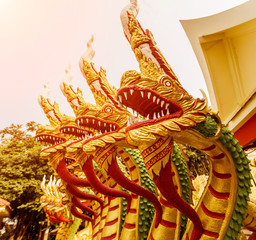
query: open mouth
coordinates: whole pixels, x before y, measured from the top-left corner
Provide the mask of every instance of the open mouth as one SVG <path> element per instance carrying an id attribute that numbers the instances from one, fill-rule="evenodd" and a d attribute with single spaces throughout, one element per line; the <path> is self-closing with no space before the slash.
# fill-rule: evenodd
<path id="1" fill-rule="evenodd" d="M 39 134 L 35 136 L 35 140 L 39 142 L 46 143 L 47 145 L 47 147 L 42 150 L 45 150 L 47 148 L 61 144 L 66 142 L 66 138 L 56 135 L 50 134 Z"/>
<path id="2" fill-rule="evenodd" d="M 66 143 L 66 146 L 68 146 L 75 142 L 82 141 L 80 140 L 85 140 L 89 138 L 93 137 L 94 133 L 93 131 L 87 130 L 76 126 L 70 125 L 65 125 L 67 126 L 63 126 L 59 129 L 60 133 L 64 135 L 64 136 L 55 135 L 51 134 L 39 134 L 35 136 L 35 140 L 39 142 L 45 143 L 48 146 L 43 147 L 42 151 L 48 148 L 53 147 L 60 144 Z M 70 138 L 70 136 L 72 136 L 76 137 L 76 139 Z M 65 136 L 66 134 L 66 138 Z"/>
<path id="3" fill-rule="evenodd" d="M 77 137 L 79 139 L 85 139 L 89 137 L 93 136 L 93 132 L 76 126 L 66 125 L 68 126 L 64 126 L 59 129 L 59 131 L 63 134 L 71 135 Z"/>
<path id="4" fill-rule="evenodd" d="M 182 108 L 175 102 L 169 99 L 164 97 L 156 92 L 150 89 L 137 86 L 126 86 L 118 90 L 117 95 L 120 104 L 124 105 L 130 108 L 136 112 L 141 116 L 142 122 L 137 122 L 139 123 L 133 124 L 137 127 L 147 123 L 154 122 L 154 123 L 166 120 L 172 118 L 180 117 L 183 113 Z"/>
<path id="5" fill-rule="evenodd" d="M 98 118 L 91 116 L 82 116 L 76 118 L 76 124 L 79 126 L 83 127 L 87 127 L 95 130 L 100 134 L 102 134 L 112 132 L 118 130 L 119 128 L 118 124 L 114 123 L 115 122 L 108 121 Z"/>

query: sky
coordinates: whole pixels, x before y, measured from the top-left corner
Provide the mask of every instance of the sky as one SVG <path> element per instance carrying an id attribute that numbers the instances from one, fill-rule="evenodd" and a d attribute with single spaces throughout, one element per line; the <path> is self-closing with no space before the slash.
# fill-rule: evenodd
<path id="1" fill-rule="evenodd" d="M 0 0 L 0 125 L 0 130 L 12 124 L 25 124 L 31 120 L 44 125 L 49 123 L 37 101 L 38 96 L 42 93 L 44 84 L 49 81 L 50 93 L 49 97 L 52 103 L 55 101 L 59 104 L 61 113 L 72 116 L 73 112 L 59 88 L 59 83 L 64 78 L 66 68 L 71 64 L 72 84 L 76 90 L 77 86 L 83 91 L 83 95 L 86 101 L 94 103 L 93 97 L 79 69 L 78 63 L 80 56 L 86 51 L 86 43 L 94 34 L 94 41 L 93 46 L 96 53 L 93 60 L 97 69 L 101 66 L 106 69 L 108 81 L 119 89 L 120 79 L 123 73 L 128 70 L 139 70 L 138 65 L 128 42 L 124 37 L 119 16 L 122 9 L 128 4 L 129 0 L 7 0 Z M 153 34 L 158 46 L 186 90 L 195 97 L 203 97 L 198 89 L 203 89 L 207 94 L 207 89 L 198 63 L 188 39 L 181 25 L 179 20 L 198 18 L 218 13 L 246 2 L 245 0 L 157 0 L 138 0 L 140 10 L 137 17 L 144 29 L 148 28 Z"/>

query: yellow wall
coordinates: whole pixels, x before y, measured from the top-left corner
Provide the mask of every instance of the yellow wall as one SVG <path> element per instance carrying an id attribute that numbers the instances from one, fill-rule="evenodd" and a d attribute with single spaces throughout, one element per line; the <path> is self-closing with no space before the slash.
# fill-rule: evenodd
<path id="1" fill-rule="evenodd" d="M 256 112 L 256 99 L 255 95 L 256 87 L 256 19 L 252 20 L 228 29 L 223 30 L 223 31 L 200 37 L 200 42 L 209 72 L 216 101 L 216 102 L 220 116 L 223 122 L 230 125 L 231 129 L 236 130 Z M 244 116 L 238 116 L 242 114 Z"/>

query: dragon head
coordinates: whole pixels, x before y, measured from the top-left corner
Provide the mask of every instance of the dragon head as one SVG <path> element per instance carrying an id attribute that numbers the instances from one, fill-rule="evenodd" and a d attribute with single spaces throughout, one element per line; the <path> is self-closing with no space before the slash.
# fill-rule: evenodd
<path id="1" fill-rule="evenodd" d="M 56 178 L 51 176 L 49 181 L 46 186 L 46 180 L 45 175 L 41 184 L 41 187 L 44 195 L 40 198 L 41 205 L 46 213 L 50 222 L 55 223 L 68 222 L 72 222 L 72 220 L 68 218 L 70 217 L 68 202 L 67 191 L 63 192 L 63 188 L 62 190 L 60 189 L 64 186 L 61 180 L 57 180 Z"/>
<path id="2" fill-rule="evenodd" d="M 141 72 L 131 70 L 124 73 L 121 79 L 121 83 L 120 88 L 117 93 L 119 103 L 131 108 L 140 114 L 144 120 L 128 127 L 129 137 L 134 138 L 139 135 L 141 141 L 149 141 L 157 135 L 168 135 L 168 131 L 173 131 L 178 132 L 182 130 L 193 126 L 205 120 L 205 116 L 208 112 L 207 103 L 205 99 L 193 98 L 182 86 L 171 68 L 158 48 L 152 35 L 149 30 L 144 31 L 141 27 L 138 21 L 129 8 L 128 11 L 122 11 L 122 18 L 124 31 L 138 62 Z"/>
<path id="3" fill-rule="evenodd" d="M 77 115 L 77 112 L 80 106 L 82 105 L 86 105 L 85 101 L 84 100 L 82 90 L 81 91 L 78 87 L 76 92 L 75 90 L 74 90 L 72 85 L 71 84 L 72 76 L 70 72 L 70 65 L 66 68 L 65 73 L 65 75 L 60 84 L 60 88 L 63 94 L 66 98 L 73 110 L 75 115 Z"/>
<path id="4" fill-rule="evenodd" d="M 39 99 L 39 103 L 44 111 L 48 119 L 49 119 L 50 125 L 42 126 L 39 127 L 36 133 L 35 139 L 40 142 L 46 143 L 48 147 L 44 148 L 41 152 L 40 155 L 42 159 L 50 160 L 50 156 L 54 153 L 58 151 L 63 150 L 65 145 L 66 139 L 61 133 L 59 130 L 59 127 L 62 120 L 63 116 L 59 111 L 59 108 L 57 103 L 51 104 L 48 98 L 46 99 L 44 96 L 40 95 Z"/>
<path id="5" fill-rule="evenodd" d="M 94 133 L 87 129 L 82 129 L 76 126 L 75 121 L 75 117 L 72 117 L 64 115 L 59 111 L 59 107 L 57 103 L 51 104 L 49 99 L 44 97 L 43 95 L 40 95 L 39 102 L 47 117 L 49 119 L 50 125 L 44 126 L 39 127 L 36 133 L 35 139 L 38 141 L 43 142 L 50 145 L 42 150 L 40 154 L 42 158 L 50 161 L 56 171 L 59 160 L 58 155 L 64 156 L 66 149 L 67 141 L 74 141 L 78 139 L 84 139 L 88 137 Z"/>
<path id="6" fill-rule="evenodd" d="M 97 132 L 96 136 L 85 141 L 83 145 L 84 145 L 84 151 L 86 147 L 90 146 L 87 150 L 91 147 L 94 149 L 92 145 L 99 141 L 107 143 L 110 141 L 112 144 L 115 140 L 125 139 L 124 130 L 131 115 L 129 111 L 128 111 L 118 103 L 116 96 L 117 92 L 116 88 L 110 85 L 106 77 L 106 72 L 102 67 L 99 72 L 95 69 L 94 64 L 91 62 L 93 54 L 90 52 L 94 52 L 92 45 L 92 40 L 87 45 L 87 50 L 80 59 L 79 64 L 81 71 L 87 82 L 93 94 L 95 99 L 96 105 L 88 104 L 82 104 L 77 112 L 77 116 L 76 121 L 77 125 L 81 127 L 86 127 L 92 129 Z"/>

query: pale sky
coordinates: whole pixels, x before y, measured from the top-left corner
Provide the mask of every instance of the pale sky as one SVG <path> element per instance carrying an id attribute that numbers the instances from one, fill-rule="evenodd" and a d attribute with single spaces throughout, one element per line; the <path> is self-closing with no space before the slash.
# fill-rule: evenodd
<path id="1" fill-rule="evenodd" d="M 94 48 L 96 52 L 94 61 L 98 70 L 100 65 L 106 69 L 108 81 L 119 89 L 121 74 L 128 70 L 134 69 L 138 70 L 138 65 L 128 43 L 123 34 L 119 16 L 122 8 L 128 4 L 129 0 L 0 0 L 0 77 L 1 81 L 0 110 L 0 130 L 14 123 L 23 124 L 30 121 L 35 121 L 44 125 L 49 123 L 37 101 L 38 95 L 42 93 L 44 84 L 49 81 L 51 91 L 50 96 L 51 102 L 58 102 L 62 113 L 73 116 L 73 112 L 59 88 L 59 84 L 64 76 L 66 67 L 70 64 L 73 77 L 72 85 L 83 90 L 84 97 L 88 102 L 93 102 L 93 97 L 79 69 L 78 64 L 79 59 L 86 49 L 86 42 L 94 35 Z M 207 90 L 199 65 L 189 42 L 179 20 L 197 18 L 215 14 L 246 2 L 245 0 L 156 0 L 137 0 L 140 7 L 138 18 L 143 27 L 151 30 L 160 49 L 178 77 L 184 88 L 195 97 L 202 97 L 199 89 Z"/>

